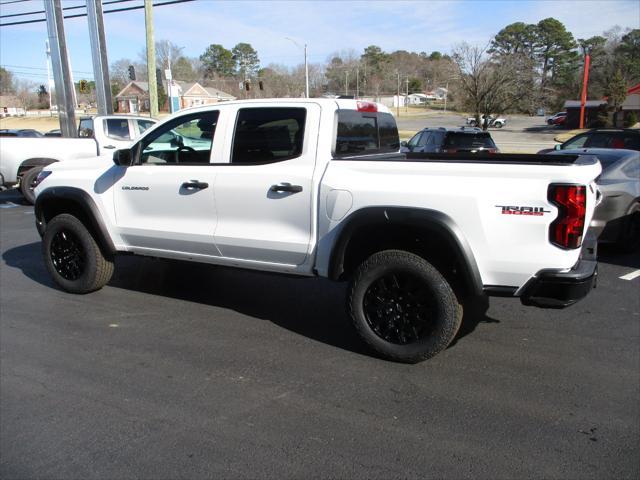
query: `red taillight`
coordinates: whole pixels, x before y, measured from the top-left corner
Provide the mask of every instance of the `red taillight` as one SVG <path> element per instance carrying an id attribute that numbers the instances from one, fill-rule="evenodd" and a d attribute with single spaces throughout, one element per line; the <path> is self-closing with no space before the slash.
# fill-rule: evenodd
<path id="1" fill-rule="evenodd" d="M 550 227 L 550 239 L 551 243 L 562 248 L 573 249 L 580 247 L 584 233 L 586 209 L 586 186 L 554 184 L 549 186 L 548 197 L 549 201 L 558 207 L 558 217 L 552 223 Z"/>
<path id="2" fill-rule="evenodd" d="M 377 112 L 377 106 L 375 102 L 358 101 L 357 104 L 357 111 L 362 112 Z"/>

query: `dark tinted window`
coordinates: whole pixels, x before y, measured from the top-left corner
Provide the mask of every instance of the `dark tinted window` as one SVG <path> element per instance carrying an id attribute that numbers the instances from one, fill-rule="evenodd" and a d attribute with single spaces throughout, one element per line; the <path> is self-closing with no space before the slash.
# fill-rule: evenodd
<path id="1" fill-rule="evenodd" d="M 495 148 L 495 144 L 491 138 L 489 133 L 485 132 L 472 133 L 456 132 L 448 132 L 445 138 L 444 147 L 467 148 Z"/>
<path id="2" fill-rule="evenodd" d="M 393 152 L 398 151 L 400 143 L 395 119 L 388 113 L 378 113 L 360 112 L 353 110 L 340 110 L 338 114 L 338 121 L 335 153 L 339 156 Z"/>
<path id="3" fill-rule="evenodd" d="M 129 126 L 128 119 L 107 119 L 105 121 L 107 133 L 107 137 L 119 140 L 130 140 Z"/>
<path id="4" fill-rule="evenodd" d="M 306 112 L 305 108 L 247 108 L 239 110 L 234 137 L 232 163 L 255 163 L 287 160 L 298 156 L 302 153 Z"/>

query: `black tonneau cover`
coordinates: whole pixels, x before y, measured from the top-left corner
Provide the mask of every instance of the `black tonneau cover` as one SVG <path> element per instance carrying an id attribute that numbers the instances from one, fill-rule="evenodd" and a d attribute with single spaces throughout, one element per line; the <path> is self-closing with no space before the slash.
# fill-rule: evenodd
<path id="1" fill-rule="evenodd" d="M 334 158 L 333 161 L 389 161 L 422 162 L 461 163 L 515 164 L 538 165 L 553 165 L 558 166 L 575 164 L 580 156 L 576 155 L 502 154 L 477 153 L 473 154 L 467 153 L 456 153 L 452 154 L 438 153 L 393 153 L 391 154 L 365 155 Z"/>

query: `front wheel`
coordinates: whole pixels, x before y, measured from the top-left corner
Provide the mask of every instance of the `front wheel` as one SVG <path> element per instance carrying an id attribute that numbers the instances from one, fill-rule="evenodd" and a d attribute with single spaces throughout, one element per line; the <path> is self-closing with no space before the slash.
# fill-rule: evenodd
<path id="1" fill-rule="evenodd" d="M 362 340 L 384 358 L 405 363 L 415 363 L 432 357 L 446 348 L 454 338 L 460 326 L 462 318 L 462 308 L 448 282 L 430 263 L 415 254 L 398 250 L 387 250 L 374 254 L 359 266 L 352 280 L 349 292 L 349 309 L 353 323 Z"/>
<path id="2" fill-rule="evenodd" d="M 504 125 L 500 122 L 496 122 L 498 123 L 495 123 L 495 127 L 498 128 L 502 128 L 503 126 Z"/>
<path id="3" fill-rule="evenodd" d="M 47 223 L 42 245 L 42 250 L 45 264 L 51 276 L 57 285 L 67 292 L 85 294 L 101 288 L 110 280 L 114 270 L 114 264 L 112 259 L 105 256 L 91 234 L 78 218 L 68 214 L 59 214 Z"/>
<path id="4" fill-rule="evenodd" d="M 33 185 L 38 175 L 42 171 L 42 167 L 33 167 L 25 172 L 22 176 L 20 183 L 20 190 L 23 196 L 28 203 L 32 205 L 35 203 L 35 196 L 34 189 Z"/>

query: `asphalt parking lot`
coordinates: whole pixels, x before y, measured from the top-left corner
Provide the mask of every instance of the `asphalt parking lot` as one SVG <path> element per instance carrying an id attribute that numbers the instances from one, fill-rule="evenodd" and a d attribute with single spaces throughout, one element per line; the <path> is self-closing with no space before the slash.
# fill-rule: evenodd
<path id="1" fill-rule="evenodd" d="M 598 287 L 585 300 L 566 310 L 545 310 L 523 307 L 516 300 L 493 298 L 488 309 L 466 314 L 461 335 L 451 347 L 432 360 L 413 366 L 390 363 L 368 355 L 350 328 L 344 312 L 344 286 L 317 279 L 300 280 L 268 274 L 133 257 L 119 258 L 113 280 L 102 290 L 82 297 L 64 293 L 53 286 L 42 263 L 32 207 L 22 205 L 15 192 L 0 192 L 0 478 L 422 478 L 639 478 L 640 470 L 640 279 L 620 279 L 640 268 L 640 254 L 625 255 L 603 252 Z"/>

